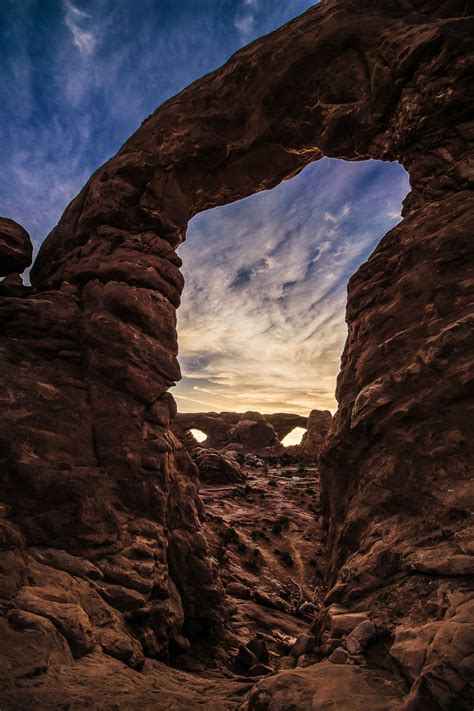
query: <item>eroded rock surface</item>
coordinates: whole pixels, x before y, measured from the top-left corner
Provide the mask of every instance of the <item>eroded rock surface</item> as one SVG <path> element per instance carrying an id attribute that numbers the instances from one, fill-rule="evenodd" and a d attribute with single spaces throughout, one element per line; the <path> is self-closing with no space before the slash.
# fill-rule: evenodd
<path id="1" fill-rule="evenodd" d="M 171 659 L 199 641 L 217 654 L 226 616 L 223 591 L 204 534 L 195 465 L 169 428 L 176 409 L 167 389 L 179 378 L 175 314 L 183 284 L 175 248 L 184 238 L 188 220 L 200 211 L 270 188 L 324 155 L 348 159 L 398 160 L 409 170 L 412 190 L 404 204 L 403 217 L 349 283 L 347 312 L 348 334 L 337 391 L 339 409 L 321 453 L 322 507 L 328 531 L 329 593 L 314 632 L 320 635 L 334 603 L 351 613 L 368 612 L 378 634 L 363 651 L 369 668 L 326 661 L 306 670 L 288 670 L 259 683 L 249 698 L 250 709 L 284 709 L 291 703 L 341 706 L 349 696 L 362 708 L 388 708 L 471 710 L 472 590 L 469 514 L 472 363 L 472 305 L 467 270 L 472 264 L 472 107 L 468 89 L 472 68 L 472 9 L 466 0 L 344 0 L 326 0 L 279 30 L 241 50 L 229 62 L 161 106 L 105 165 L 96 171 L 45 242 L 31 272 L 32 291 L 2 298 L 0 468 L 2 479 L 0 592 L 2 636 L 1 709 L 54 708 L 67 697 L 70 704 L 152 708 L 185 707 L 203 701 L 211 708 L 236 708 L 250 687 L 229 688 L 229 682 L 202 680 L 172 671 L 152 658 Z M 384 662 L 387 672 L 372 669 Z"/>
<path id="2" fill-rule="evenodd" d="M 252 452 L 279 447 L 280 443 L 277 435 L 274 429 L 270 423 L 266 421 L 265 417 L 259 413 L 245 413 L 231 429 L 229 435 L 231 447 L 234 443 L 240 445 L 243 451 L 252 451 Z"/>

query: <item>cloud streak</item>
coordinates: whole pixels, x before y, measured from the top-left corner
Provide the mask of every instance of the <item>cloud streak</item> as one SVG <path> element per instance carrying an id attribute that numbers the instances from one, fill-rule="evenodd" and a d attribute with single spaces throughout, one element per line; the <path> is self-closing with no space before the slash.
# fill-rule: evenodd
<path id="1" fill-rule="evenodd" d="M 73 37 L 73 42 L 83 57 L 88 57 L 93 54 L 97 40 L 93 32 L 89 29 L 85 29 L 84 25 L 91 18 L 90 14 L 81 10 L 74 5 L 71 0 L 64 0 L 65 16 L 65 23 Z"/>
<path id="2" fill-rule="evenodd" d="M 224 3 L 165 0 L 157 2 L 138 2 L 131 0 L 51 0 L 47 2 L 4 0 L 0 5 L 0 50 L 2 58 L 0 120 L 0 158 L 3 170 L 0 179 L 0 212 L 22 222 L 32 235 L 36 249 L 59 219 L 68 202 L 78 193 L 91 173 L 115 153 L 124 141 L 157 106 L 199 77 L 224 63 L 242 44 L 270 31 L 303 11 L 312 4 L 312 0 L 266 0 Z M 234 22 L 245 15 L 253 16 L 253 26 L 243 24 L 245 38 Z"/>

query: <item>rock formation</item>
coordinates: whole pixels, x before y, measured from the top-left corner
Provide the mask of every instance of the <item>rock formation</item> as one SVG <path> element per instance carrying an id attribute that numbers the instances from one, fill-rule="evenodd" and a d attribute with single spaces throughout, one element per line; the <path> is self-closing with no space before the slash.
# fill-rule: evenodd
<path id="1" fill-rule="evenodd" d="M 173 430 L 177 437 L 182 440 L 193 429 L 197 429 L 205 434 L 208 438 L 200 445 L 219 449 L 230 443 L 229 433 L 233 425 L 238 422 L 239 416 L 237 413 L 219 413 L 209 412 L 207 413 L 178 413 L 174 419 L 172 424 Z"/>
<path id="2" fill-rule="evenodd" d="M 245 477 L 237 461 L 230 456 L 210 448 L 198 448 L 194 449 L 192 455 L 199 472 L 199 477 L 202 482 L 209 483 L 241 483 L 245 481 Z"/>
<path id="3" fill-rule="evenodd" d="M 328 411 L 311 410 L 307 422 L 307 430 L 303 435 L 301 446 L 304 451 L 308 456 L 312 457 L 317 461 L 323 444 L 332 424 L 332 414 Z"/>
<path id="4" fill-rule="evenodd" d="M 265 414 L 264 416 L 267 422 L 271 424 L 277 434 L 280 441 L 284 439 L 291 431 L 297 427 L 306 428 L 307 426 L 308 418 L 292 413 L 275 413 L 271 414 Z"/>
<path id="5" fill-rule="evenodd" d="M 264 450 L 270 448 L 278 447 L 280 443 L 277 435 L 274 429 L 270 423 L 266 421 L 265 417 L 259 413 L 253 412 L 248 412 L 243 414 L 229 432 L 229 437 L 231 444 L 235 443 L 242 446 L 243 450 L 254 451 Z"/>
<path id="6" fill-rule="evenodd" d="M 102 708 L 119 707 L 187 708 L 198 700 L 213 709 L 237 707 L 246 689 L 224 681 L 214 687 L 175 673 L 150 658 L 172 659 L 197 639 L 215 644 L 224 632 L 224 596 L 202 530 L 196 468 L 169 428 L 176 409 L 167 389 L 179 378 L 175 314 L 183 284 L 175 248 L 185 237 L 187 221 L 196 213 L 272 187 L 322 156 L 399 161 L 409 171 L 412 191 L 404 202 L 403 218 L 349 282 L 347 313 L 348 333 L 337 389 L 339 408 L 322 452 L 321 473 L 329 557 L 327 605 L 313 631 L 321 635 L 334 603 L 351 612 L 368 611 L 378 633 L 364 668 L 325 662 L 308 670 L 289 670 L 259 683 L 249 697 L 248 708 L 269 710 L 312 704 L 344 708 L 349 695 L 360 708 L 472 709 L 472 530 L 469 526 L 470 442 L 472 367 L 472 311 L 466 270 L 471 265 L 473 129 L 468 88 L 472 68 L 472 8 L 468 0 L 326 0 L 284 27 L 239 51 L 225 66 L 198 81 L 154 112 L 113 158 L 95 172 L 45 242 L 31 271 L 32 291 L 2 299 L 1 403 L 0 456 L 2 477 L 0 595 L 2 709 L 57 708 L 59 701 Z M 13 260 L 17 272 L 28 263 Z"/>
<path id="7" fill-rule="evenodd" d="M 20 225 L 13 220 L 5 217 L 0 217 L 0 276 L 6 276 L 12 274 L 20 274 L 30 265 L 32 260 L 33 248 L 30 237 L 26 230 Z"/>

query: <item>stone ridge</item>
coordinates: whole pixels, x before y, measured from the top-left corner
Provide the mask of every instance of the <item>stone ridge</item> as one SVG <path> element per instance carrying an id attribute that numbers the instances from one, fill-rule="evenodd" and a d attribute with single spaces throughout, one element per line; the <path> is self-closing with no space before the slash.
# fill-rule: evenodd
<path id="1" fill-rule="evenodd" d="M 195 466 L 169 428 L 177 410 L 168 389 L 179 377 L 175 312 L 184 285 L 175 248 L 184 239 L 188 220 L 198 212 L 273 187 L 324 155 L 352 160 L 398 160 L 409 171 L 412 190 L 404 202 L 403 218 L 349 282 L 347 312 L 348 334 L 337 387 L 339 408 L 324 444 L 320 463 L 323 507 L 328 537 L 328 597 L 313 632 L 321 635 L 333 605 L 370 614 L 378 632 L 376 665 L 399 670 L 405 684 L 392 708 L 469 710 L 472 706 L 472 530 L 469 525 L 472 365 L 472 282 L 466 277 L 471 266 L 473 130 L 471 96 L 473 16 L 467 0 L 328 0 L 234 55 L 225 66 L 201 79 L 156 110 L 111 160 L 97 170 L 69 207 L 44 244 L 30 274 L 34 289 L 1 298 L 0 315 L 2 325 L 0 457 L 2 475 L 0 597 L 2 709 L 55 708 L 67 689 L 73 705 L 93 696 L 97 708 L 140 706 L 169 709 L 169 697 L 182 709 L 208 698 L 194 677 L 178 677 L 154 660 L 172 661 L 198 641 L 214 653 L 225 648 L 227 604 L 201 525 L 204 515 Z M 340 685 L 325 661 L 313 676 L 293 671 L 272 677 L 251 693 L 249 708 L 283 709 L 307 703 L 315 677 L 321 680 L 314 699 L 343 708 L 352 687 L 362 708 L 379 708 L 369 697 L 378 684 L 370 670 L 342 671 Z M 244 692 L 216 682 L 209 708 L 237 708 Z M 169 695 L 157 700 L 156 684 Z"/>

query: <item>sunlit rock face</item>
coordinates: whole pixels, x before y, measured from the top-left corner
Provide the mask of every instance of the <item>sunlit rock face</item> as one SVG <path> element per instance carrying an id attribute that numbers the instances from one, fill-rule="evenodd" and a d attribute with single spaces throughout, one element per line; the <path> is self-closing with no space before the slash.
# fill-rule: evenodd
<path id="1" fill-rule="evenodd" d="M 198 212 L 273 186 L 324 155 L 353 160 L 371 158 L 400 161 L 410 173 L 412 191 L 405 201 L 402 223 L 392 230 L 349 283 L 347 312 L 348 334 L 337 390 L 339 409 L 323 448 L 321 463 L 324 511 L 328 532 L 330 602 L 371 611 L 389 667 L 396 658 L 408 686 L 395 694 L 405 708 L 470 709 L 468 681 L 470 548 L 468 523 L 469 443 L 472 327 L 466 275 L 472 229 L 472 129 L 466 92 L 473 27 L 464 2 L 327 0 L 283 28 L 237 53 L 229 62 L 159 108 L 85 186 L 46 241 L 31 272 L 32 292 L 3 300 L 0 456 L 2 460 L 2 563 L 0 572 L 3 708 L 47 708 L 64 702 L 64 687 L 76 702 L 93 693 L 106 709 L 107 699 L 126 707 L 137 679 L 124 672 L 119 693 L 108 676 L 118 661 L 139 669 L 147 657 L 172 658 L 197 638 L 218 640 L 224 617 L 224 596 L 202 532 L 196 468 L 169 428 L 176 411 L 167 390 L 179 376 L 175 314 L 183 283 L 174 249 L 185 237 L 187 221 Z M 296 685 L 284 674 L 262 688 L 268 710 L 307 700 L 304 676 L 295 671 Z M 341 686 L 325 662 L 326 702 L 343 709 L 342 689 L 351 687 L 351 671 Z M 358 672 L 362 707 L 375 709 L 371 671 Z M 164 673 L 146 664 L 140 705 L 156 699 L 149 675 Z M 410 652 L 410 640 L 416 640 L 416 665 Z M 173 688 L 183 709 L 190 703 Z M 256 690 L 249 708 L 260 707 Z M 209 708 L 230 708 L 220 701 Z"/>

